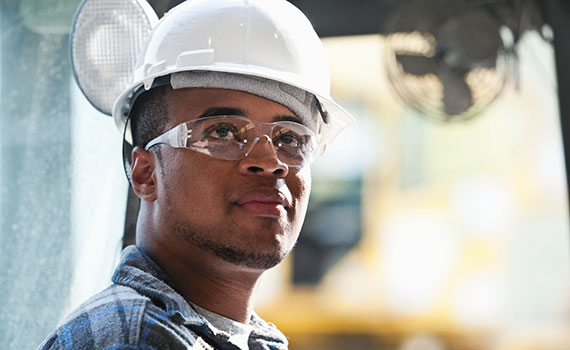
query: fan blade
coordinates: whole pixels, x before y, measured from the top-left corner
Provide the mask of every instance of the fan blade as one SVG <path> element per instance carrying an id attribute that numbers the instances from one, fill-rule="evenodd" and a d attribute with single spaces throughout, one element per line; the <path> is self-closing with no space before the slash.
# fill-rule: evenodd
<path id="1" fill-rule="evenodd" d="M 437 74 L 443 86 L 443 96 L 442 100 L 444 104 L 444 110 L 446 114 L 450 116 L 459 115 L 467 111 L 473 104 L 473 99 L 470 88 L 465 81 L 465 76 L 449 70 L 443 69 Z"/>
<path id="2" fill-rule="evenodd" d="M 496 18 L 492 17 L 488 11 L 481 9 L 472 9 L 448 18 L 444 23 L 437 27 L 434 34 L 437 40 L 437 51 L 441 53 L 443 63 L 454 70 L 466 72 L 478 68 L 494 68 L 496 63 L 498 51 L 503 47 L 500 32 L 500 24 Z"/>
<path id="3" fill-rule="evenodd" d="M 430 74 L 436 74 L 438 70 L 439 62 L 436 58 L 416 55 L 402 54 L 396 54 L 396 60 L 401 66 L 404 72 L 408 74 L 419 76 Z"/>

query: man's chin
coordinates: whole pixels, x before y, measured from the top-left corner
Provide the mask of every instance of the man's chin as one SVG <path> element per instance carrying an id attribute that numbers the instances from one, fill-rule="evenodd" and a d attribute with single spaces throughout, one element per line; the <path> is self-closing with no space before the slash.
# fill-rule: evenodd
<path id="1" fill-rule="evenodd" d="M 289 253 L 279 253 L 281 252 L 269 253 L 245 252 L 245 251 L 232 248 L 206 244 L 201 246 L 200 248 L 214 255 L 227 262 L 252 269 L 261 270 L 266 270 L 275 266 L 284 260 Z"/>
<path id="2" fill-rule="evenodd" d="M 227 262 L 252 269 L 265 270 L 272 268 L 284 260 L 287 256 L 292 248 L 288 246 L 284 240 L 284 236 L 283 227 L 274 220 L 267 220 L 269 225 L 265 227 L 259 227 L 253 231 L 261 237 L 251 238 L 247 241 L 256 242 L 248 245 L 244 243 L 240 246 L 211 239 L 210 237 L 219 237 L 224 235 L 214 232 L 208 232 L 208 234 L 203 234 L 204 230 L 201 230 L 188 223 L 179 222 L 172 225 L 171 227 L 173 231 L 178 233 L 186 242 L 206 253 L 213 255 Z M 197 232 L 203 232 L 199 235 Z"/>
<path id="3" fill-rule="evenodd" d="M 257 251 L 253 252 L 238 248 L 230 247 L 214 241 L 195 236 L 195 235 L 186 233 L 184 236 L 184 240 L 189 243 L 205 252 L 213 255 L 227 262 L 252 269 L 265 270 L 269 269 L 275 266 L 285 259 L 289 253 L 289 251 L 283 251 L 279 245 L 277 245 L 268 252 L 263 252 Z"/>

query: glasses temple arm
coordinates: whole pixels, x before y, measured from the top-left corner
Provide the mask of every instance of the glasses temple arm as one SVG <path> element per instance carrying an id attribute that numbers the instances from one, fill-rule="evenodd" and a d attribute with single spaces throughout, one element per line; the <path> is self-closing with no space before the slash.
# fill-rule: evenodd
<path id="1" fill-rule="evenodd" d="M 164 143 L 169 145 L 175 148 L 186 147 L 186 141 L 191 134 L 191 131 L 188 131 L 186 123 L 183 123 L 164 133 L 160 135 L 152 140 L 145 146 L 145 150 L 149 149 L 153 146 L 157 144 Z"/>

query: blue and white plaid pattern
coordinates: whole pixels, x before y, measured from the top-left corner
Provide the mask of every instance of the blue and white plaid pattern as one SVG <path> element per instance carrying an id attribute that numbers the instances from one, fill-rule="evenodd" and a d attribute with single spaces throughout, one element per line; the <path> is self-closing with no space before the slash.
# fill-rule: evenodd
<path id="1" fill-rule="evenodd" d="M 113 284 L 88 300 L 64 320 L 59 326 L 40 346 L 40 350 L 69 350 L 106 349 L 110 350 L 159 349 L 239 349 L 228 341 L 228 336 L 215 328 L 192 308 L 173 288 L 167 276 L 155 263 L 135 246 L 125 248 L 121 261 L 112 278 Z M 253 327 L 248 343 L 249 349 L 256 350 L 276 350 L 287 349 L 287 340 L 281 332 L 254 314 L 249 322 Z"/>

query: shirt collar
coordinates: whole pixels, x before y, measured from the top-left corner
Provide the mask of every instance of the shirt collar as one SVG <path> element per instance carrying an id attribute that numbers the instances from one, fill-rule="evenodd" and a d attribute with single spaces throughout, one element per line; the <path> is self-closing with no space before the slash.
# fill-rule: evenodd
<path id="1" fill-rule="evenodd" d="M 205 333 L 217 337 L 224 336 L 215 328 L 186 301 L 174 288 L 174 284 L 162 269 L 137 246 L 127 246 L 121 254 L 121 260 L 112 278 L 114 283 L 132 288 L 140 294 L 149 298 L 156 304 L 163 305 L 167 313 L 175 322 L 189 326 L 194 326 L 200 329 Z M 265 322 L 254 312 L 251 318 L 252 334 L 268 341 L 286 345 L 288 343 L 286 338 L 276 327 Z"/>
<path id="2" fill-rule="evenodd" d="M 156 304 L 162 304 L 167 313 L 172 317 L 177 318 L 182 318 L 182 323 L 187 324 L 204 325 L 205 321 L 202 318 L 174 288 L 174 284 L 159 266 L 145 254 L 137 246 L 129 246 L 123 250 L 120 262 L 112 278 L 114 283 L 132 288 L 142 295 L 148 297 Z"/>

